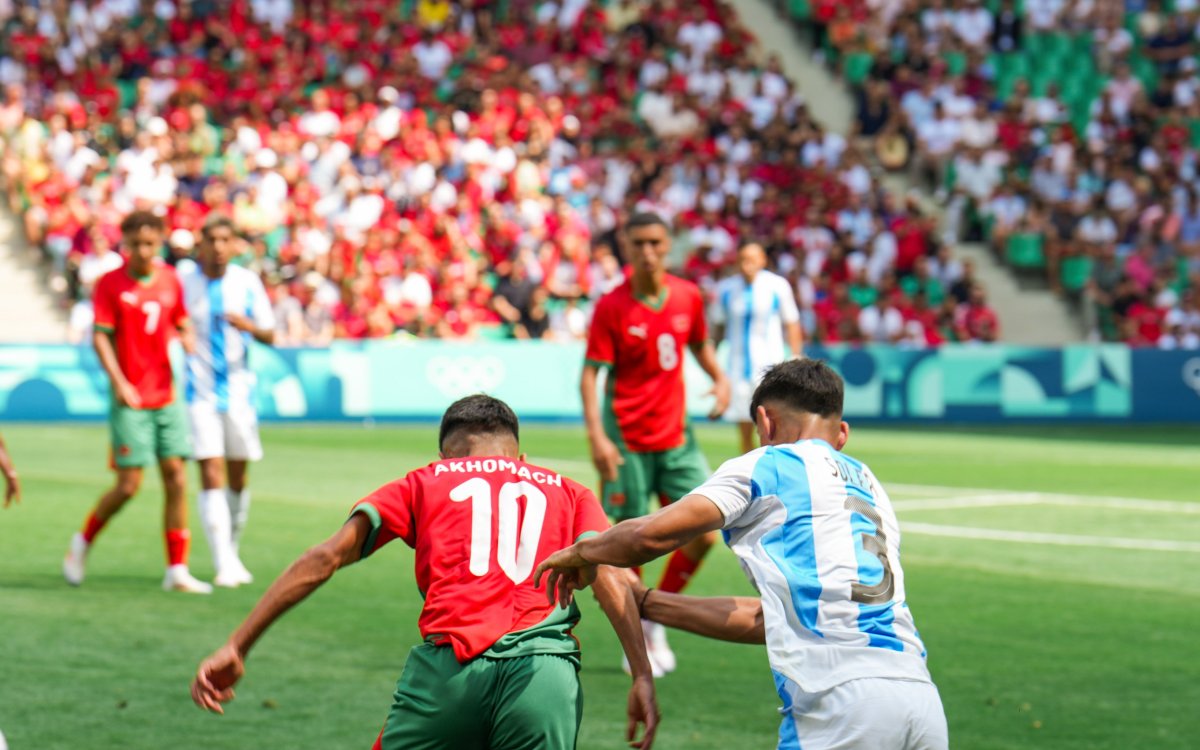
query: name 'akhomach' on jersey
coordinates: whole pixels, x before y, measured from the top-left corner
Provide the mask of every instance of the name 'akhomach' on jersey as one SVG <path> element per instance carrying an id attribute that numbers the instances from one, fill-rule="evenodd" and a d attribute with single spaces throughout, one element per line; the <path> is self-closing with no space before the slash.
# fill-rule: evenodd
<path id="1" fill-rule="evenodd" d="M 579 663 L 578 644 L 570 634 L 580 615 L 574 602 L 566 609 L 548 604 L 544 589 L 533 587 L 532 574 L 536 562 L 588 535 L 605 530 L 610 524 L 594 494 L 578 483 L 555 472 L 513 458 L 474 457 L 439 460 L 383 486 L 357 503 L 351 513 L 363 513 L 372 522 L 372 532 L 364 547 L 364 557 L 397 538 L 415 550 L 415 579 L 425 601 L 418 625 L 427 642 L 450 645 L 460 663 L 482 655 L 500 658 L 542 654 L 558 654 Z"/>

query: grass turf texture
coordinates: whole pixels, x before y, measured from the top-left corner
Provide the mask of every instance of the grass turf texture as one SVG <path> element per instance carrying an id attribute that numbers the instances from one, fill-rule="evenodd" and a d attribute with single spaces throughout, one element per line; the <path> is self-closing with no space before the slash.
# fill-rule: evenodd
<path id="1" fill-rule="evenodd" d="M 106 483 L 104 427 L 18 427 L 3 430 L 24 481 L 25 502 L 0 514 L 0 725 L 14 750 L 57 748 L 368 748 L 383 722 L 406 653 L 418 640 L 411 551 L 395 543 L 362 565 L 349 568 L 269 632 L 248 661 L 248 672 L 224 718 L 203 714 L 191 704 L 187 689 L 194 667 L 241 619 L 272 578 L 302 550 L 333 532 L 357 497 L 431 458 L 436 432 L 432 427 L 364 430 L 350 427 L 265 428 L 267 460 L 252 470 L 254 506 L 242 556 L 259 579 L 249 587 L 202 597 L 167 594 L 158 589 L 163 566 L 160 485 L 150 474 L 141 494 L 98 540 L 83 588 L 69 589 L 58 572 L 67 540 Z M 1162 551 L 971 539 L 907 532 L 903 548 L 909 600 L 930 652 L 930 664 L 947 709 L 953 746 L 960 748 L 1192 748 L 1200 731 L 1195 706 L 1200 698 L 1193 618 L 1200 608 L 1199 550 Z M 1115 428 L 1070 430 L 1056 428 L 985 431 L 857 429 L 848 451 L 871 464 L 898 506 L 902 524 L 1193 542 L 1200 538 L 1197 431 Z M 658 683 L 664 719 L 657 748 L 773 748 L 778 706 L 763 650 L 673 634 L 680 669 Z M 582 626 L 586 704 L 580 748 L 620 748 L 627 679 L 620 671 L 618 645 L 589 595 Z M 523 446 L 533 458 L 589 484 L 595 480 L 579 429 L 526 426 Z M 718 549 L 692 584 L 694 594 L 745 593 L 751 591 L 729 551 Z M 714 466 L 735 452 L 731 428 L 705 428 L 699 437 Z M 211 578 L 211 563 L 193 511 L 193 571 Z M 1078 494 L 1065 505 L 1005 493 L 995 505 L 982 490 Z M 1162 499 L 1177 505 L 1092 507 L 1093 496 Z M 966 507 L 945 507 L 944 499 L 965 501 Z"/>

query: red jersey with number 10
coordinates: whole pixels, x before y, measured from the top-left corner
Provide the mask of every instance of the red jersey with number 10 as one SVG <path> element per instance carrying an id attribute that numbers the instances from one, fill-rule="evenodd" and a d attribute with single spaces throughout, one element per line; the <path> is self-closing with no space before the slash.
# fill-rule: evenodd
<path id="1" fill-rule="evenodd" d="M 666 275 L 665 299 L 655 303 L 636 297 L 629 279 L 597 302 L 588 338 L 586 362 L 609 368 L 606 407 L 614 417 L 626 447 L 633 452 L 659 452 L 679 447 L 685 443 L 686 395 L 683 373 L 684 346 L 703 343 L 708 335 L 701 291 L 693 283 Z"/>
<path id="2" fill-rule="evenodd" d="M 356 504 L 352 512 L 365 514 L 374 527 L 362 553 L 368 555 L 396 538 L 416 550 L 416 582 L 425 600 L 419 623 L 422 636 L 435 643 L 451 645 L 460 663 L 497 649 L 497 644 L 509 634 L 519 634 L 499 646 L 508 654 L 578 652 L 578 645 L 568 634 L 578 618 L 578 608 L 563 610 L 547 603 L 545 588 L 533 588 L 532 573 L 537 563 L 588 533 L 608 529 L 608 520 L 592 492 L 562 475 L 518 460 L 501 457 L 469 457 L 437 461 L 379 489 Z"/>
<path id="3" fill-rule="evenodd" d="M 149 278 L 140 280 L 130 276 L 126 266 L 113 270 L 99 279 L 93 292 L 94 327 L 114 334 L 117 360 L 122 373 L 139 394 L 142 409 L 156 409 L 170 404 L 174 398 L 174 383 L 169 351 L 170 339 L 188 318 L 180 283 L 173 268 L 157 261 Z"/>

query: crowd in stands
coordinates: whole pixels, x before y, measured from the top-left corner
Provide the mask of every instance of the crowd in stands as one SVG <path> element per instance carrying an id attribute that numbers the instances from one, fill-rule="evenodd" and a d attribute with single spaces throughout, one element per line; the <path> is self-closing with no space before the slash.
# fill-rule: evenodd
<path id="1" fill-rule="evenodd" d="M 170 263 L 194 255 L 204 217 L 215 211 L 232 216 L 244 244 L 241 261 L 260 272 L 279 313 L 281 344 L 323 345 L 335 338 L 413 336 L 577 339 L 585 335 L 591 304 L 623 279 L 621 223 L 635 211 L 657 211 L 675 230 L 673 266 L 707 290 L 733 269 L 737 246 L 757 240 L 796 289 L 809 339 L 819 342 L 891 342 L 920 347 L 948 341 L 994 341 L 1001 333 L 982 287 L 916 203 L 885 192 L 876 177 L 870 142 L 823 129 L 775 57 L 765 57 L 724 0 L 461 0 L 42 0 L 31 2 L 0 1 L 0 122 L 5 190 L 30 242 L 45 253 L 65 298 L 79 301 L 75 337 L 85 336 L 88 287 L 119 262 L 118 221 L 129 210 L 146 207 L 167 217 Z"/>
<path id="2" fill-rule="evenodd" d="M 1200 348 L 1200 189 L 1197 148 L 1200 144 L 1200 72 L 1197 65 L 1200 3 L 1190 0 L 799 0 L 788 9 L 814 32 L 823 52 L 858 88 L 857 135 L 870 139 L 891 168 L 906 168 L 925 180 L 948 210 L 941 241 L 983 240 L 1019 273 L 1044 277 L 1051 289 L 1077 302 L 1094 339 L 1165 348 Z"/>

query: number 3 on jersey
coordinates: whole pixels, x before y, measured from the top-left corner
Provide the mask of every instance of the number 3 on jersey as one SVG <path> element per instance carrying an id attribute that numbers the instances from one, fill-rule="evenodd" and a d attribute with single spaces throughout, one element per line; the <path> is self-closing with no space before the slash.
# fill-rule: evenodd
<path id="1" fill-rule="evenodd" d="M 675 339 L 673 335 L 669 333 L 662 333 L 657 337 L 656 342 L 660 366 L 664 372 L 668 372 L 673 370 L 679 365 L 679 356 Z"/>
<path id="2" fill-rule="evenodd" d="M 547 499 L 540 487 L 525 481 L 504 483 L 500 488 L 497 505 L 498 516 L 496 560 L 501 570 L 515 583 L 522 583 L 532 572 L 545 516 Z M 460 503 L 470 500 L 472 517 L 469 569 L 474 576 L 484 576 L 490 571 L 492 534 L 492 487 L 486 479 L 475 477 L 464 482 L 450 491 L 450 500 Z M 523 495 L 526 499 L 524 523 L 519 523 L 520 512 L 517 501 Z"/>

